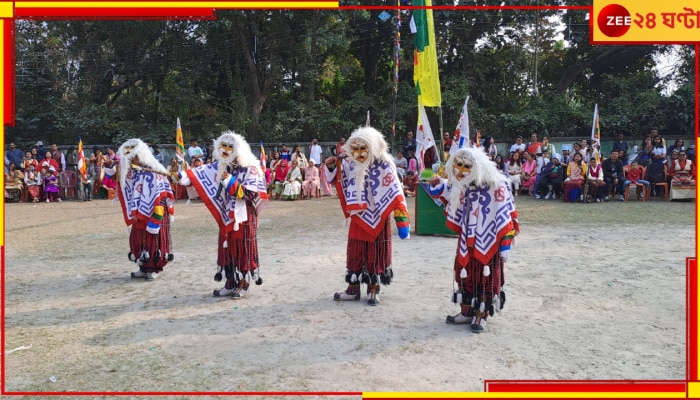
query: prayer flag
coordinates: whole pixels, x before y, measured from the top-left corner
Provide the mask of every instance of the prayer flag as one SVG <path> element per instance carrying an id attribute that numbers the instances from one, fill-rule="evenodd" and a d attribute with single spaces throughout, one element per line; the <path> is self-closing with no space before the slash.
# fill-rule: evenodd
<path id="1" fill-rule="evenodd" d="M 592 126 L 591 141 L 592 141 L 591 146 L 593 146 L 596 162 L 600 163 L 600 157 L 598 149 L 600 145 L 600 132 L 599 117 L 598 106 L 596 102 L 594 110 Z"/>
<path id="2" fill-rule="evenodd" d="M 181 127 L 180 119 L 178 118 L 177 117 L 176 139 L 176 154 L 180 160 L 185 160 L 185 151 L 183 135 Z"/>
<path id="3" fill-rule="evenodd" d="M 370 111 L 368 110 L 367 109 L 366 125 L 368 128 L 370 125 Z"/>
<path id="4" fill-rule="evenodd" d="M 469 144 L 469 140 L 470 136 L 469 131 L 469 125 L 468 104 L 469 96 L 467 96 L 455 131 L 454 138 L 454 142 L 450 150 L 451 155 L 458 150 L 462 148 L 466 148 Z"/>
<path id="5" fill-rule="evenodd" d="M 428 107 L 437 107 L 441 106 L 441 95 L 438 71 L 438 65 L 433 18 L 433 12 L 431 8 L 414 9 L 412 20 L 416 26 L 414 57 L 414 78 L 415 90 L 421 104 Z M 432 7 L 431 0 L 414 0 L 412 5 L 422 7 L 420 6 Z"/>
<path id="6" fill-rule="evenodd" d="M 264 148 L 263 142 L 261 139 L 260 144 L 260 159 L 262 171 L 265 172 L 266 170 L 266 156 Z"/>
<path id="7" fill-rule="evenodd" d="M 82 138 L 80 137 L 79 136 L 78 153 L 78 170 L 82 177 L 86 179 L 87 167 L 84 155 Z"/>
<path id="8" fill-rule="evenodd" d="M 437 160 L 440 161 L 437 149 L 433 135 L 425 109 L 425 107 L 419 101 L 419 107 L 418 122 L 416 132 L 416 148 L 418 155 L 418 162 L 422 169 L 426 168 L 430 168 L 433 166 L 423 166 L 425 152 L 434 146 Z"/>

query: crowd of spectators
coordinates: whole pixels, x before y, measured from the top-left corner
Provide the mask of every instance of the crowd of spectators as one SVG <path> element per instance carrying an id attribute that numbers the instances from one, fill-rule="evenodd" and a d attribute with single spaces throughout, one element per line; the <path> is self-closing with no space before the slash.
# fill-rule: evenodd
<path id="1" fill-rule="evenodd" d="M 539 199 L 559 199 L 572 202 L 605 202 L 611 199 L 626 200 L 625 193 L 630 186 L 643 186 L 649 197 L 673 197 L 674 189 L 696 185 L 695 145 L 686 146 L 683 139 L 678 139 L 669 147 L 654 127 L 638 144 L 628 143 L 623 134 L 618 134 L 608 155 L 601 153 L 597 143 L 590 145 L 586 139 L 562 147 L 560 153 L 545 135 L 540 141 L 534 132 L 527 143 L 518 135 L 506 154 L 500 153 L 493 137 L 487 135 L 479 145 L 510 179 L 514 196 L 526 195 Z M 22 151 L 13 143 L 8 143 L 5 155 L 5 199 L 11 202 L 61 202 L 66 194 L 83 201 L 113 198 L 117 180 L 105 171 L 119 161 L 115 146 L 90 148 L 85 151 L 86 175 L 78 174 L 78 152 L 74 146 L 69 147 L 65 153 L 52 143 L 47 150 L 41 140 L 28 150 Z M 263 149 L 267 157 L 263 160 L 270 199 L 300 200 L 334 195 L 334 190 L 325 178 L 325 156 L 342 156 L 345 139 L 341 137 L 335 145 L 324 149 L 315 138 L 306 146 L 294 145 L 291 150 L 284 144 Z M 179 188 L 179 173 L 184 169 L 211 163 L 214 151 L 213 140 L 207 140 L 201 147 L 199 140 L 193 139 L 184 156 L 176 156 L 166 160 L 159 146 L 149 144 L 156 159 L 167 167 L 177 198 L 191 198 L 184 188 Z M 420 163 L 416 154 L 416 141 L 412 132 L 408 132 L 397 150 L 395 162 L 399 179 L 403 182 L 406 196 L 415 196 L 422 166 L 430 166 L 436 155 L 424 154 Z M 446 132 L 443 139 L 443 160 L 448 158 L 452 140 Z M 63 188 L 71 183 L 75 191 L 68 192 Z"/>
<path id="2" fill-rule="evenodd" d="M 629 199 L 625 194 L 630 186 L 638 186 L 640 191 L 647 194 L 646 199 L 653 197 L 669 199 L 684 198 L 694 198 L 696 177 L 695 156 L 695 145 L 686 147 L 683 139 L 678 139 L 667 149 L 665 140 L 654 127 L 638 144 L 629 144 L 622 133 L 618 135 L 609 153 L 603 155 L 597 142 L 590 143 L 585 139 L 570 145 L 563 145 L 560 154 L 545 135 L 540 142 L 536 134 L 532 134 L 529 142 L 524 142 L 522 136 L 517 136 L 507 155 L 503 157 L 497 153 L 497 149 L 486 141 L 481 146 L 488 153 L 502 172 L 509 177 L 514 195 L 526 194 L 538 199 L 559 199 L 570 202 L 607 202 L 616 197 L 620 202 Z"/>

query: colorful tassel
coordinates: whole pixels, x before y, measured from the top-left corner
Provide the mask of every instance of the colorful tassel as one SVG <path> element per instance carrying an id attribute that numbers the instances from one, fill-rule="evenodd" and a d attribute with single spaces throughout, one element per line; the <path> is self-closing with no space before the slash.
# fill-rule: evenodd
<path id="1" fill-rule="evenodd" d="M 465 268 L 462 268 L 460 272 L 460 278 L 463 279 L 467 278 L 467 272 Z"/>
<path id="2" fill-rule="evenodd" d="M 490 274 L 490 267 L 488 265 L 484 265 L 483 272 L 483 276 L 488 277 Z"/>

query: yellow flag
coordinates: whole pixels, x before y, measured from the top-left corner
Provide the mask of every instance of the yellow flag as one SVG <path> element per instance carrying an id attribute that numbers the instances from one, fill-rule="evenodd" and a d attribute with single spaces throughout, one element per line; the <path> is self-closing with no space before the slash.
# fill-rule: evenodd
<path id="1" fill-rule="evenodd" d="M 419 98 L 418 103 L 428 107 L 437 107 L 441 106 L 441 95 L 438 71 L 438 65 L 433 18 L 433 11 L 429 8 L 423 9 L 415 9 L 413 15 L 411 23 L 412 29 L 415 25 L 414 73 L 414 77 L 415 91 Z M 431 0 L 414 0 L 411 5 L 418 6 L 432 6 Z"/>

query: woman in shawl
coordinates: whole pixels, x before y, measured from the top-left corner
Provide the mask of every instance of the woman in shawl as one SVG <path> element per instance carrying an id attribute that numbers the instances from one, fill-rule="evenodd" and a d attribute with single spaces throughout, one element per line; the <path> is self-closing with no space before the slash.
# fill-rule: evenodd
<path id="1" fill-rule="evenodd" d="M 300 197 L 301 190 L 302 180 L 303 182 L 301 171 L 296 160 L 294 160 L 284 182 L 284 190 L 282 196 L 284 200 L 296 200 Z"/>

